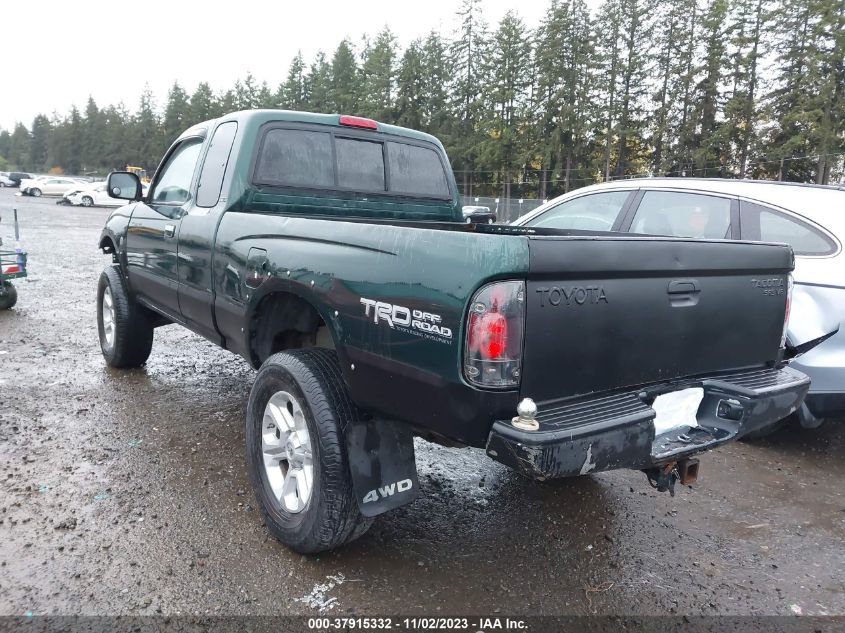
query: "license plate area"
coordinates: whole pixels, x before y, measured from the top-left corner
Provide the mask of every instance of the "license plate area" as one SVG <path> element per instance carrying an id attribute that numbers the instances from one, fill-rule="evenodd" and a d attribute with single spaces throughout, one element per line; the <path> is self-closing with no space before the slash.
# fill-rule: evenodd
<path id="1" fill-rule="evenodd" d="M 704 390 L 700 386 L 658 395 L 651 406 L 656 414 L 654 419 L 655 437 L 659 436 L 673 429 L 690 429 L 698 426 L 697 419 L 698 411 L 704 396 Z"/>

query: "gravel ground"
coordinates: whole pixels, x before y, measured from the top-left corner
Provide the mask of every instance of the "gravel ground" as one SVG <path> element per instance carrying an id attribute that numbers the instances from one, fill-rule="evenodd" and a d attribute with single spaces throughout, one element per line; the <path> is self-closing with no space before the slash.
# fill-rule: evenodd
<path id="1" fill-rule="evenodd" d="M 545 483 L 528 482 L 472 449 L 446 449 L 419 442 L 417 457 L 422 493 L 415 503 L 381 517 L 363 538 L 342 550 L 318 556 L 295 555 L 268 536 L 245 475 L 243 414 L 254 373 L 246 363 L 176 325 L 158 329 L 150 362 L 140 371 L 108 370 L 98 350 L 94 293 L 99 272 L 108 260 L 95 249 L 108 209 L 56 207 L 54 199 L 22 199 L 0 189 L 0 234 L 9 237 L 12 206 L 19 209 L 24 242 L 30 254 L 30 278 L 19 282 L 19 306 L 0 317 L 0 615 L 43 614 L 334 614 L 782 614 L 845 614 L 845 451 L 845 423 L 834 420 L 815 432 L 788 428 L 767 441 L 727 446 L 702 456 L 700 482 L 673 497 L 653 491 L 639 472 L 615 472 Z"/>

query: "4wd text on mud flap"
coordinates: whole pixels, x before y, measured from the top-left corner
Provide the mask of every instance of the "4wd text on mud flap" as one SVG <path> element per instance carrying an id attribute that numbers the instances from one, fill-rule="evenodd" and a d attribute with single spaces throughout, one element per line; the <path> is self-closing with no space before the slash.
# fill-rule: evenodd
<path id="1" fill-rule="evenodd" d="M 362 503 L 374 502 L 379 500 L 379 497 L 386 498 L 398 493 L 405 492 L 411 489 L 412 485 L 412 479 L 404 479 L 370 491 L 364 496 Z"/>
<path id="2" fill-rule="evenodd" d="M 608 303 L 608 300 L 604 290 L 601 286 L 589 286 L 585 287 L 575 286 L 569 288 L 553 287 L 542 287 L 535 289 L 540 296 L 540 303 L 541 307 L 545 307 L 547 301 L 551 306 L 559 306 L 563 300 L 567 306 L 575 304 L 580 305 L 587 303 L 596 304 L 601 302 Z"/>

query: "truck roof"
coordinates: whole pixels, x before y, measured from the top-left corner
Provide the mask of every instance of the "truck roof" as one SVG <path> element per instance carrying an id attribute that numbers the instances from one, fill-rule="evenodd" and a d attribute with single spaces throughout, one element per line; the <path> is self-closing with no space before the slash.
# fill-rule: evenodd
<path id="1" fill-rule="evenodd" d="M 212 119 L 195 125 L 181 134 L 179 138 L 190 136 L 194 136 L 199 132 L 213 127 L 217 122 L 236 121 L 240 124 L 258 127 L 268 122 L 276 122 L 281 121 L 342 127 L 340 121 L 342 114 L 331 114 L 275 109 L 255 109 L 235 112 L 223 116 L 218 119 Z M 376 122 L 378 132 L 428 142 L 442 148 L 442 144 L 437 138 L 429 134 L 411 129 L 379 122 Z"/>

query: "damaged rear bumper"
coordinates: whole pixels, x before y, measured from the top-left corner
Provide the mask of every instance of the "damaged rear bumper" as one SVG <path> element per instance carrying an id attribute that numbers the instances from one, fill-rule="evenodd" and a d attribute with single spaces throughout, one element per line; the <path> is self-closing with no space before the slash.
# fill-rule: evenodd
<path id="1" fill-rule="evenodd" d="M 789 415 L 800 406 L 809 388 L 810 380 L 806 375 L 788 367 L 762 369 L 701 377 L 598 397 L 540 403 L 536 418 L 540 428 L 534 432 L 515 429 L 510 420 L 496 421 L 488 437 L 486 452 L 490 457 L 530 477 L 540 479 L 571 476 L 622 468 L 647 469 L 671 463 L 731 441 Z M 663 394 L 690 388 L 701 388 L 703 396 L 695 414 L 696 424 L 683 424 L 655 435 L 654 399 Z"/>

